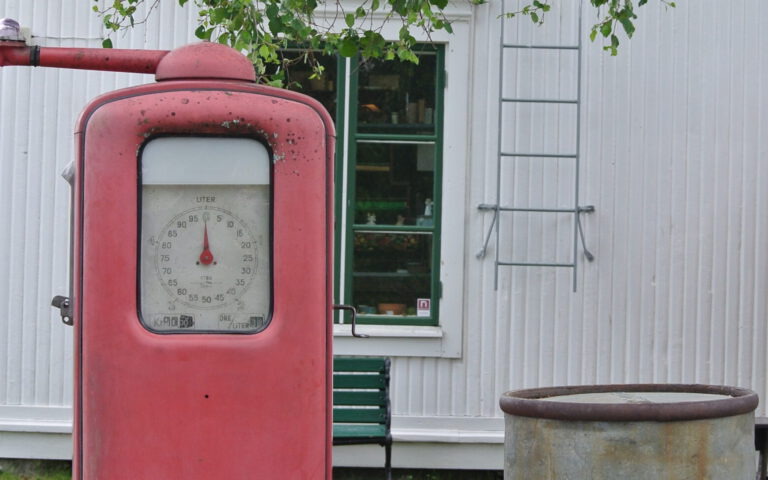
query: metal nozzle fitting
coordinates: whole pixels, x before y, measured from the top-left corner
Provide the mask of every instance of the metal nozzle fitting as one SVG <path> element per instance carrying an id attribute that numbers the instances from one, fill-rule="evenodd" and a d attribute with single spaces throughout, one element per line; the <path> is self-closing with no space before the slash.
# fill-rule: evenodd
<path id="1" fill-rule="evenodd" d="M 20 24 L 15 20 L 8 18 L 2 18 L 0 21 L 0 41 L 24 41 L 21 32 Z"/>

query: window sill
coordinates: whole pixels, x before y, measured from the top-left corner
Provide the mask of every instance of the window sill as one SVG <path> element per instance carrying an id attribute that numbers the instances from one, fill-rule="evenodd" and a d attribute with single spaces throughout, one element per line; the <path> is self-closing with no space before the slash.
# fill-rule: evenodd
<path id="1" fill-rule="evenodd" d="M 333 329 L 334 339 L 333 349 L 335 354 L 342 355 L 366 355 L 428 357 L 436 357 L 453 358 L 459 356 L 459 352 L 449 351 L 445 342 L 446 334 L 442 327 L 428 326 L 381 325 L 358 325 L 356 329 L 357 333 L 371 335 L 367 338 L 357 338 L 351 336 L 351 326 L 347 324 L 335 324 Z"/>
<path id="2" fill-rule="evenodd" d="M 355 329 L 357 333 L 370 335 L 370 338 L 390 337 L 407 338 L 443 338 L 443 332 L 442 327 L 426 326 L 388 325 L 376 325 L 366 324 L 362 325 L 358 324 Z M 334 337 L 351 337 L 351 325 L 347 324 L 334 324 L 333 333 Z"/>

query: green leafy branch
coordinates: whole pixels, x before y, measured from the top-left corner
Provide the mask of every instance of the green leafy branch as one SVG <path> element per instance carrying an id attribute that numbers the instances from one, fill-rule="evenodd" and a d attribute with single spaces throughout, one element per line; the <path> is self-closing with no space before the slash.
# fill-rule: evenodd
<path id="1" fill-rule="evenodd" d="M 228 45 L 246 54 L 253 63 L 260 82 L 276 86 L 285 86 L 286 70 L 299 61 L 312 67 L 314 78 L 323 74 L 317 55 L 337 53 L 345 57 L 359 55 L 364 59 L 398 60 L 417 63 L 415 31 L 420 31 L 429 38 L 436 31 L 452 32 L 452 26 L 444 13 L 449 0 L 363 0 L 353 9 L 346 9 L 340 0 L 327 4 L 322 0 L 176 0 L 181 8 L 193 4 L 200 11 L 195 34 L 198 38 Z M 616 56 L 620 42 L 617 34 L 620 27 L 630 39 L 635 31 L 636 8 L 648 4 L 646 0 L 616 0 L 590 0 L 591 5 L 597 9 L 599 21 L 591 28 L 590 38 L 593 42 L 599 34 L 611 42 L 603 49 Z M 100 16 L 108 35 L 103 42 L 104 47 L 112 47 L 111 35 L 145 22 L 159 4 L 160 0 L 94 0 L 93 10 Z M 549 0 L 532 0 L 517 11 L 506 13 L 505 17 L 526 16 L 540 25 L 551 8 Z M 386 40 L 382 33 L 383 25 L 398 21 L 400 26 L 397 41 Z M 287 48 L 299 48 L 303 54 L 288 56 L 281 54 Z M 657 0 L 668 7 L 675 7 L 675 1 Z M 489 0 L 466 0 L 476 6 Z"/>
<path id="2" fill-rule="evenodd" d="M 604 50 L 610 52 L 612 56 L 617 55 L 620 42 L 618 35 L 620 25 L 627 37 L 631 39 L 636 29 L 633 21 L 638 18 L 635 12 L 635 6 L 633 0 L 590 0 L 591 4 L 601 13 L 606 6 L 608 11 L 602 15 L 602 20 L 592 26 L 589 37 L 591 41 L 595 41 L 599 33 L 604 39 L 610 39 L 610 44 L 603 47 Z M 677 6 L 674 1 L 662 0 L 658 0 L 667 7 L 673 8 Z M 636 7 L 641 7 L 647 4 L 649 0 L 639 0 Z"/>
<path id="3" fill-rule="evenodd" d="M 103 9 L 97 4 L 92 6 L 92 10 L 101 16 L 103 24 L 108 32 L 116 32 L 124 29 L 128 26 L 132 27 L 146 22 L 153 11 L 159 6 L 160 0 L 154 0 L 148 5 L 145 16 L 137 21 L 135 15 L 138 10 L 138 6 L 147 0 L 117 0 Z M 102 42 L 103 48 L 112 48 L 113 44 L 111 38 L 107 37 Z M 94 0 L 94 2 L 99 2 L 99 0 Z"/>
<path id="4" fill-rule="evenodd" d="M 519 15 L 528 16 L 535 24 L 542 24 L 544 15 L 545 14 L 550 11 L 551 7 L 547 1 L 534 0 L 532 4 L 525 5 L 519 10 L 511 12 L 507 12 L 505 15 L 506 18 L 512 18 Z"/>
<path id="5" fill-rule="evenodd" d="M 198 24 L 194 34 L 199 38 L 228 45 L 246 54 L 253 63 L 260 82 L 277 86 L 284 86 L 285 72 L 295 62 L 305 62 L 313 68 L 313 76 L 322 76 L 322 68 L 315 55 L 338 53 L 346 58 L 360 54 L 363 59 L 395 59 L 417 63 L 415 30 L 425 32 L 428 37 L 437 30 L 452 33 L 452 27 L 444 12 L 449 0 L 365 0 L 352 10 L 346 10 L 340 0 L 328 5 L 319 0 L 177 0 L 180 8 L 192 3 L 199 11 Z M 160 0 L 107 0 L 106 7 L 92 7 L 100 16 L 109 35 L 144 22 Z M 400 25 L 398 40 L 389 41 L 382 35 L 383 25 L 392 21 L 399 21 Z M 286 58 L 280 51 L 291 47 L 298 47 L 305 51 L 302 55 Z M 108 37 L 103 42 L 104 47 L 112 47 L 112 40 Z M 139 19 L 142 4 L 146 4 L 146 14 Z M 322 11 L 321 20 L 316 20 L 317 11 Z M 382 22 L 376 22 L 374 17 L 384 18 Z"/>
<path id="6" fill-rule="evenodd" d="M 647 4 L 649 0 L 638 0 L 636 6 L 633 0 L 590 0 L 591 5 L 597 9 L 599 21 L 591 27 L 590 36 L 591 41 L 595 41 L 599 33 L 604 38 L 610 40 L 610 44 L 603 47 L 604 51 L 609 51 L 613 57 L 617 55 L 620 42 L 618 35 L 619 25 L 628 38 L 632 38 L 636 29 L 634 22 L 637 18 L 636 7 L 641 7 Z M 522 15 L 527 16 L 536 24 L 542 24 L 546 13 L 550 11 L 551 7 L 548 1 L 535 0 L 531 3 L 525 5 L 517 11 L 504 13 L 506 18 L 511 18 Z M 676 2 L 668 0 L 658 0 L 665 6 L 671 8 L 676 7 Z"/>

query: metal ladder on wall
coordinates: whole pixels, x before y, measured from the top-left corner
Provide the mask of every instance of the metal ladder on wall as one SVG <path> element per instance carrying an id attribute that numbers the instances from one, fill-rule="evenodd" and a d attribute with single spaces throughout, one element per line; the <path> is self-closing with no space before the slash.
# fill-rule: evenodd
<path id="1" fill-rule="evenodd" d="M 500 45 L 499 52 L 499 94 L 496 202 L 492 204 L 485 203 L 478 205 L 478 210 L 494 212 L 482 249 L 475 255 L 480 259 L 485 257 L 492 233 L 495 231 L 496 242 L 494 266 L 494 287 L 498 290 L 499 267 L 538 267 L 571 268 L 573 272 L 573 292 L 577 287 L 578 247 L 580 240 L 586 260 L 591 261 L 595 258 L 586 247 L 580 214 L 594 212 L 594 206 L 589 205 L 585 206 L 580 205 L 579 194 L 580 145 L 582 52 L 582 6 L 579 0 L 578 15 L 577 41 L 575 45 L 528 45 L 505 42 L 506 0 L 502 0 Z M 548 214 L 568 213 L 573 215 L 573 246 L 572 261 L 568 263 L 527 262 L 505 261 L 500 258 L 500 226 L 502 215 L 517 212 Z M 503 134 L 503 106 L 510 103 L 547 104 L 575 105 L 576 113 L 575 152 L 563 153 L 553 153 L 504 151 L 502 146 Z M 508 98 L 503 96 L 505 65 L 505 57 L 504 52 L 509 49 L 527 49 L 533 52 L 546 50 L 569 51 L 576 51 L 577 59 L 576 99 L 518 98 Z M 549 159 L 570 159 L 574 162 L 575 174 L 574 202 L 572 208 L 519 208 L 512 205 L 501 205 L 502 171 L 503 162 L 513 162 L 521 158 L 536 158 L 545 161 Z"/>

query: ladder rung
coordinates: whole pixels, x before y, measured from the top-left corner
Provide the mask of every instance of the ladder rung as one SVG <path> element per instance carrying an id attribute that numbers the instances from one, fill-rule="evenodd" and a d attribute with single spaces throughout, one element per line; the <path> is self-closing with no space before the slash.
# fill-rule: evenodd
<path id="1" fill-rule="evenodd" d="M 503 266 L 518 266 L 529 267 L 527 266 L 534 267 L 563 267 L 574 268 L 575 265 L 573 263 L 569 264 L 547 263 L 533 263 L 511 262 L 505 262 L 499 261 L 496 265 Z"/>
<path id="2" fill-rule="evenodd" d="M 578 50 L 580 46 L 574 45 L 534 45 L 512 44 L 503 44 L 503 48 L 531 49 L 538 49 L 561 50 Z"/>
<path id="3" fill-rule="evenodd" d="M 570 213 L 572 214 L 578 211 L 574 209 L 555 209 L 533 208 L 526 208 L 504 207 L 497 208 L 501 211 L 512 212 L 518 212 L 541 213 Z"/>
<path id="4" fill-rule="evenodd" d="M 501 152 L 499 156 L 506 157 L 525 157 L 548 158 L 578 158 L 578 155 L 574 154 L 558 154 L 536 153 L 517 153 Z"/>
<path id="5" fill-rule="evenodd" d="M 499 206 L 492 204 L 480 204 L 477 206 L 478 210 L 492 211 L 497 210 L 501 211 L 524 212 L 557 213 L 591 213 L 595 211 L 595 207 L 592 205 L 580 206 L 575 209 L 558 209 L 536 208 L 529 208 L 509 207 Z"/>
<path id="6" fill-rule="evenodd" d="M 501 101 L 503 102 L 518 103 L 535 103 L 558 104 L 578 104 L 578 100 L 562 99 L 533 99 L 511 98 L 502 98 Z"/>
<path id="7" fill-rule="evenodd" d="M 497 206 L 490 204 L 479 204 L 478 207 L 479 210 L 494 210 L 514 212 L 551 213 L 575 213 L 582 210 L 572 209 L 558 209 L 536 208 L 526 208 Z"/>

